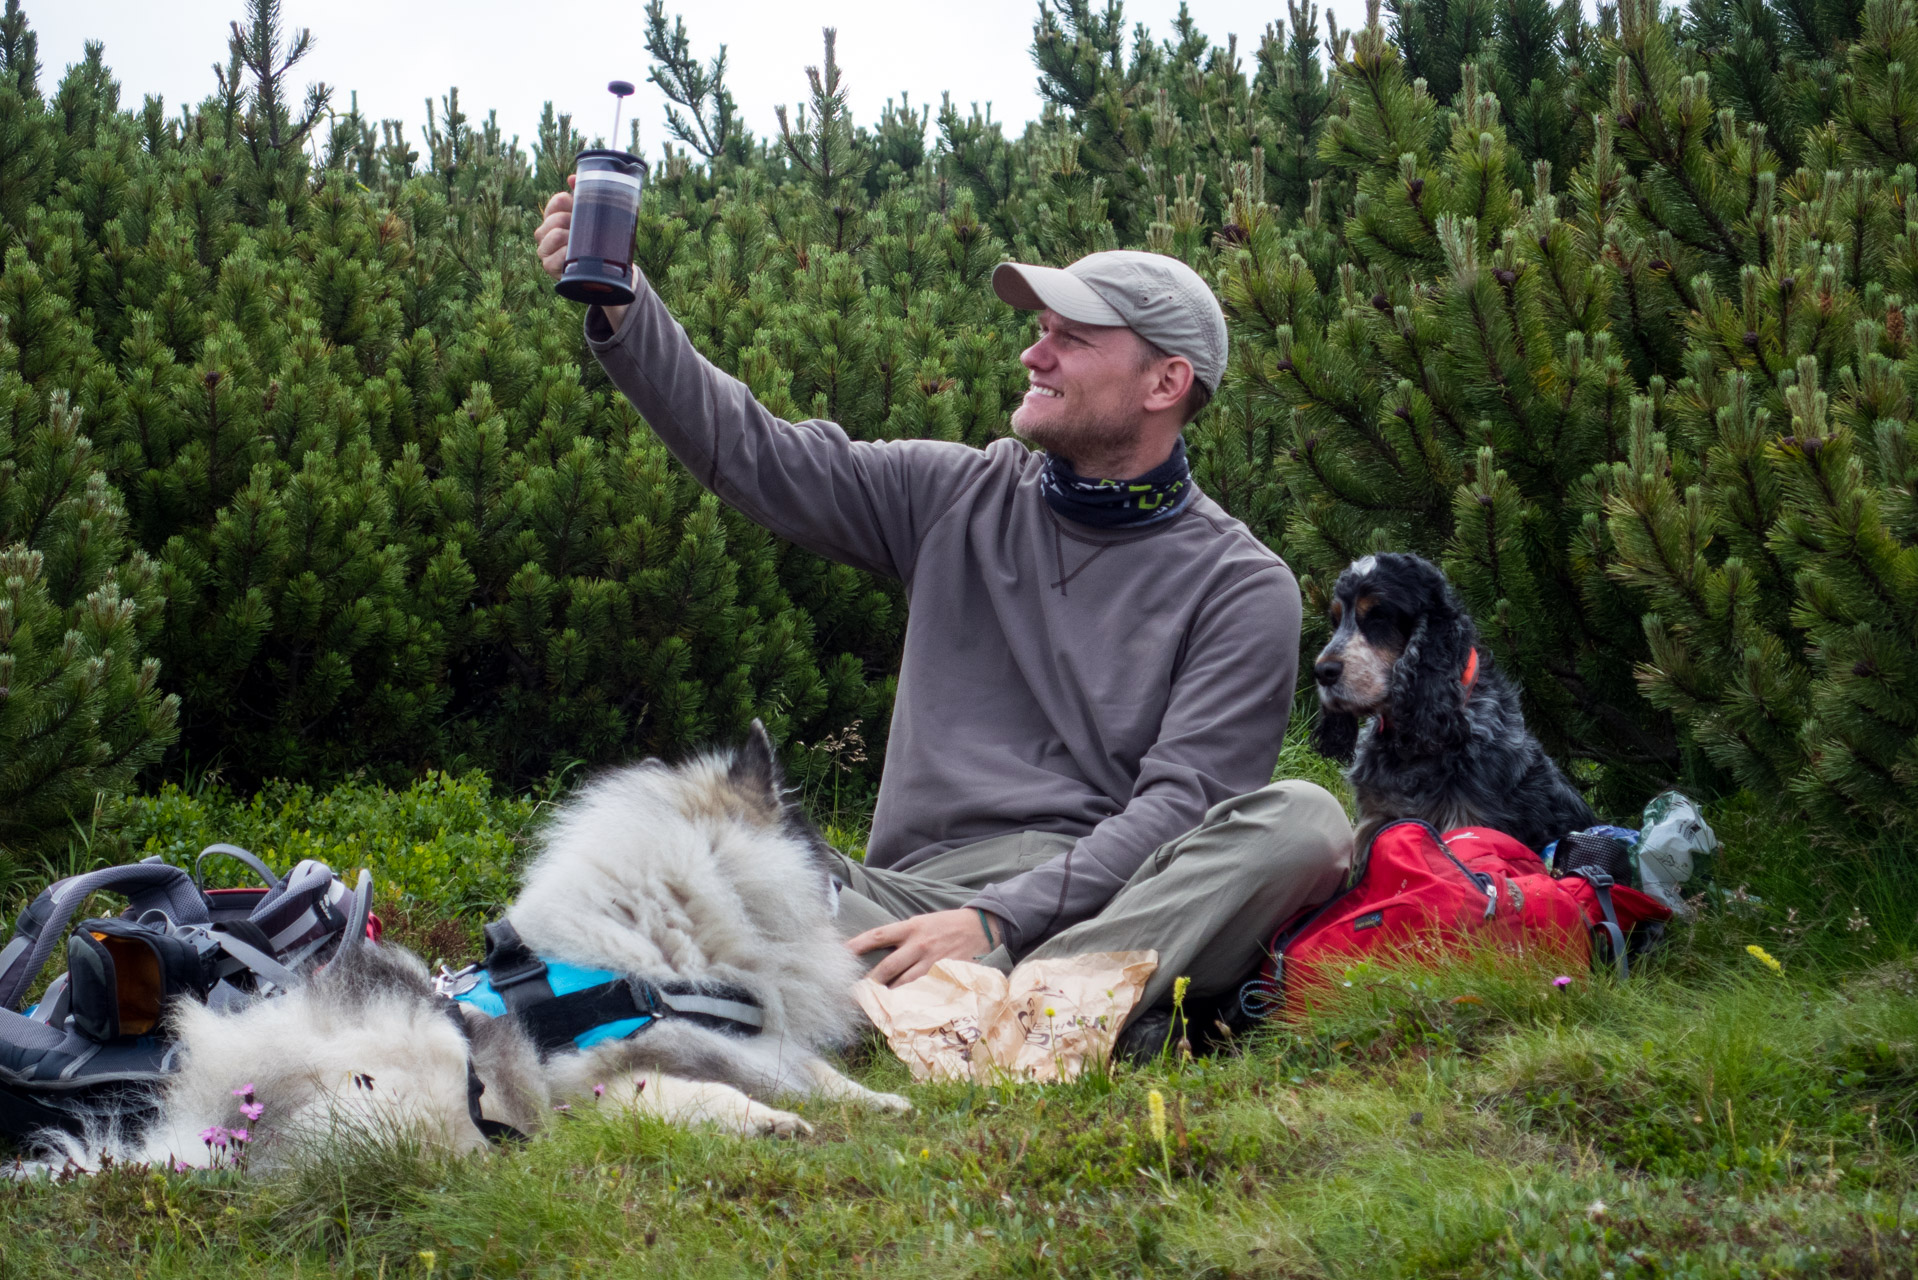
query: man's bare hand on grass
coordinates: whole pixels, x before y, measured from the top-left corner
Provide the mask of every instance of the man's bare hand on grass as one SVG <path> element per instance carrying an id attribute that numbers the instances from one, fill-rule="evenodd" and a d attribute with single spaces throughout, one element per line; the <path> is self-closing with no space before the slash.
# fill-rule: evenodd
<path id="1" fill-rule="evenodd" d="M 927 973 L 935 962 L 942 959 L 972 959 L 997 947 L 1003 935 L 1003 925 L 994 917 L 974 909 L 963 908 L 924 914 L 865 931 L 845 943 L 855 955 L 892 947 L 892 953 L 881 960 L 866 976 L 882 985 L 894 986 L 917 979 Z"/>

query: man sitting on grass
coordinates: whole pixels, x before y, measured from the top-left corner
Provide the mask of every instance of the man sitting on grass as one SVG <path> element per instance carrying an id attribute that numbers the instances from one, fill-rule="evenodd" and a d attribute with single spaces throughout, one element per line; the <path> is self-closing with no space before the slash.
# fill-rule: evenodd
<path id="1" fill-rule="evenodd" d="M 941 958 L 970 958 L 1002 968 L 1025 958 L 1153 948 L 1160 964 L 1143 997 L 1122 1049 L 1156 1051 L 1170 1026 L 1162 1011 L 1176 977 L 1189 976 L 1195 999 L 1226 994 L 1254 968 L 1278 923 L 1338 890 L 1351 860 L 1352 830 L 1337 800 L 1307 781 L 1270 782 L 1294 692 L 1302 605 L 1288 566 L 1193 484 L 1180 431 L 1217 391 L 1227 357 L 1223 311 L 1197 273 L 1168 256 L 1118 251 L 1093 254 L 1064 269 L 1003 263 L 992 279 L 1001 300 L 1039 315 L 1039 338 L 1022 355 L 1031 386 L 1010 425 L 1043 453 L 1007 438 L 981 449 L 940 441 L 855 442 L 831 421 L 782 422 L 700 354 L 636 268 L 634 304 L 587 310 L 586 339 L 609 375 L 688 471 L 721 499 L 774 533 L 821 556 L 904 581 L 911 606 L 881 784 L 865 863 L 840 858 L 841 921 L 879 983 L 911 982 Z M 558 278 L 565 258 L 573 197 L 555 194 L 535 237 L 543 266 Z"/>

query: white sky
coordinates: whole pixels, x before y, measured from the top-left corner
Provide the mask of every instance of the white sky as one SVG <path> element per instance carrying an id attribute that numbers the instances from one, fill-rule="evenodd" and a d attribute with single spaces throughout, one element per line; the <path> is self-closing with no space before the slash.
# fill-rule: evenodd
<path id="1" fill-rule="evenodd" d="M 531 143 L 543 101 L 550 100 L 590 136 L 611 130 L 609 79 L 624 78 L 640 86 L 627 108 L 640 114 L 644 152 L 655 156 L 666 139 L 662 94 L 645 80 L 644 0 L 573 0 L 569 3 L 511 4 L 498 0 L 283 0 L 287 26 L 312 28 L 317 46 L 294 72 L 299 85 L 318 79 L 336 87 L 335 109 L 345 110 L 352 89 L 370 118 L 401 117 L 416 148 L 426 100 L 457 84 L 463 111 L 477 120 L 496 107 L 503 130 Z M 805 67 L 822 61 L 821 27 L 838 28 L 838 56 L 857 122 L 874 125 L 887 98 L 909 90 L 914 103 L 936 103 L 947 88 L 961 108 L 989 101 L 1012 135 L 1040 110 L 1030 46 L 1037 0 L 971 0 L 964 4 L 929 4 L 921 0 L 668 0 L 667 10 L 684 16 L 695 55 L 708 60 L 722 43 L 729 48 L 727 80 L 747 126 L 762 137 L 775 133 L 774 106 L 806 100 Z M 89 38 L 104 40 L 108 64 L 122 85 L 122 107 L 137 107 L 146 93 L 164 94 L 169 114 L 213 91 L 212 63 L 225 61 L 227 24 L 245 12 L 242 0 L 23 0 L 27 18 L 39 37 L 43 90 L 50 91 Z M 1283 0 L 1189 0 L 1197 26 L 1217 43 L 1236 32 L 1246 67 L 1265 24 L 1286 14 Z M 1143 20 L 1158 40 L 1166 37 L 1179 0 L 1133 0 L 1125 6 L 1128 27 Z M 1320 0 L 1345 26 L 1363 19 L 1364 0 Z"/>

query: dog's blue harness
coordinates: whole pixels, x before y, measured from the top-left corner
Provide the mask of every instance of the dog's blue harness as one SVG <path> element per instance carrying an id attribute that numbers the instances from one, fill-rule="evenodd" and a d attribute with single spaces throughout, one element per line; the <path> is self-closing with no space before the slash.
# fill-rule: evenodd
<path id="1" fill-rule="evenodd" d="M 579 1050 L 637 1035 L 667 1016 L 683 1018 L 730 1036 L 757 1036 L 763 1027 L 763 1012 L 752 994 L 731 985 L 682 982 L 657 983 L 632 975 L 582 967 L 534 955 L 509 922 L 502 920 L 485 925 L 487 952 L 482 964 L 442 977 L 438 985 L 442 994 L 489 1017 L 516 1017 L 544 1057 L 566 1050 Z"/>

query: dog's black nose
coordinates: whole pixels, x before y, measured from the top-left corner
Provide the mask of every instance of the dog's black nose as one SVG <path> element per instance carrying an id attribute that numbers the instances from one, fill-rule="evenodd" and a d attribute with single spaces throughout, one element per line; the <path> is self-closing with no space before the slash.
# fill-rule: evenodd
<path id="1" fill-rule="evenodd" d="M 1343 661 L 1335 659 L 1325 659 L 1317 662 L 1314 668 L 1315 678 L 1320 685 L 1330 687 L 1338 682 L 1343 672 Z"/>

